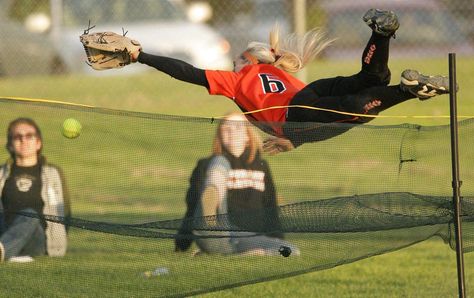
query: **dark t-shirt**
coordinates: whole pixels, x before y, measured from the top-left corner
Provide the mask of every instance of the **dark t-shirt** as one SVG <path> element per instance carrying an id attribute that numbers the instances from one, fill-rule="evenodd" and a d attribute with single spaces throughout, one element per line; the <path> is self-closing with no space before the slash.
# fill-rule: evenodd
<path id="1" fill-rule="evenodd" d="M 228 173 L 227 188 L 227 204 L 229 219 L 236 225 L 249 231 L 263 232 L 266 233 L 280 228 L 280 224 L 277 212 L 276 192 L 274 186 L 273 180 L 267 163 L 258 155 L 252 163 L 248 164 L 247 161 L 249 152 L 247 149 L 239 159 L 230 154 L 224 152 L 224 155 L 231 165 L 231 168 Z M 282 237 L 281 233 L 273 236 Z"/>
<path id="2" fill-rule="evenodd" d="M 9 177 L 6 181 L 2 192 L 1 197 L 5 213 L 5 222 L 8 227 L 11 224 L 16 216 L 16 212 L 23 210 L 27 208 L 31 208 L 38 212 L 38 214 L 42 214 L 44 205 L 41 195 L 42 184 L 41 177 L 41 164 L 30 167 L 21 167 L 13 165 L 11 169 L 11 173 Z"/>

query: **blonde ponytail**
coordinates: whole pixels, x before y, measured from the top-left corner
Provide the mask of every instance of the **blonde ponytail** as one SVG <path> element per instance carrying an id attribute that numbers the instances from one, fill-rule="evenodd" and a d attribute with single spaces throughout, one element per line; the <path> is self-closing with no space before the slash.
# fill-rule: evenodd
<path id="1" fill-rule="evenodd" d="M 327 40 L 324 32 L 317 28 L 311 30 L 300 36 L 294 33 L 288 35 L 282 39 L 277 23 L 271 30 L 269 38 L 269 44 L 258 42 L 250 42 L 246 51 L 257 59 L 259 63 L 270 64 L 289 72 L 296 72 L 302 69 L 310 62 L 316 58 L 318 54 L 330 44 L 334 40 Z"/>

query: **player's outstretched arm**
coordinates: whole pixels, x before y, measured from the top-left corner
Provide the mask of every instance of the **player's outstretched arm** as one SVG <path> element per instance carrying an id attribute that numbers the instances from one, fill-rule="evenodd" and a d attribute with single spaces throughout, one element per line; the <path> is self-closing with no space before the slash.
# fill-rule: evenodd
<path id="1" fill-rule="evenodd" d="M 205 70 L 197 68 L 188 63 L 184 62 L 184 61 L 168 57 L 154 55 L 150 54 L 141 51 L 136 53 L 135 53 L 132 59 L 136 59 L 140 63 L 148 65 L 158 70 L 167 74 L 176 79 L 208 88 L 209 88 L 209 84 L 206 77 Z"/>

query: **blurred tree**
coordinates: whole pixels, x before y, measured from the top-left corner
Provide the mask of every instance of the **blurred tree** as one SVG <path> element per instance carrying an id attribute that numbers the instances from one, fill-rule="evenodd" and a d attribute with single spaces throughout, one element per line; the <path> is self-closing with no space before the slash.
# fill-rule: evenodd
<path id="1" fill-rule="evenodd" d="M 474 28 L 473 24 L 474 16 L 474 0 L 441 0 L 444 4 L 452 13 L 462 26 L 462 30 L 466 31 L 469 36 L 471 41 L 474 43 Z"/>
<path id="2" fill-rule="evenodd" d="M 44 13 L 49 14 L 49 0 L 15 0 L 11 1 L 6 1 L 12 4 L 6 7 L 8 10 L 7 15 L 11 18 L 18 21 L 23 22 L 29 14 L 41 12 Z"/>

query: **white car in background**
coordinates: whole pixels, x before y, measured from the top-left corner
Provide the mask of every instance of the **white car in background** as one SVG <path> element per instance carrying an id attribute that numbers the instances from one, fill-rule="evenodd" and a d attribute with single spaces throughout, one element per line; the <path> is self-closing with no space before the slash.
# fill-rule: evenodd
<path id="1" fill-rule="evenodd" d="M 232 60 L 230 56 L 230 46 L 228 42 L 210 27 L 204 24 L 191 22 L 186 16 L 186 9 L 182 2 L 177 0 L 82 0 L 51 0 L 51 24 L 50 33 L 55 49 L 62 61 L 65 72 L 80 73 L 128 74 L 150 69 L 139 65 L 127 66 L 127 70 L 109 70 L 98 72 L 91 69 L 86 63 L 87 59 L 79 37 L 88 27 L 89 20 L 95 27 L 89 32 L 110 31 L 122 34 L 122 30 L 128 31 L 127 36 L 139 41 L 146 52 L 152 54 L 167 56 L 183 60 L 199 68 L 228 70 L 232 68 Z"/>

